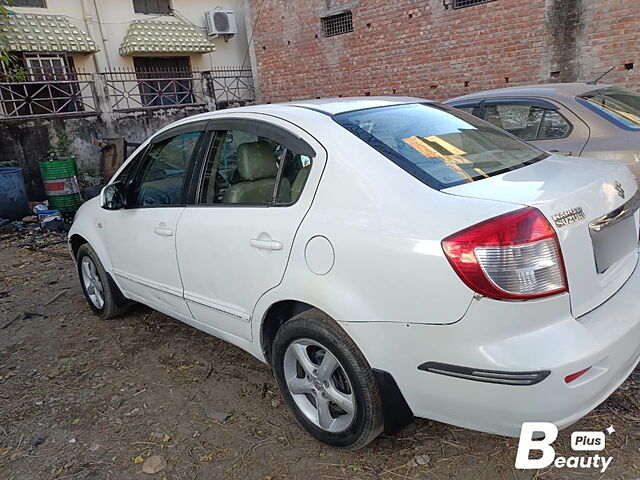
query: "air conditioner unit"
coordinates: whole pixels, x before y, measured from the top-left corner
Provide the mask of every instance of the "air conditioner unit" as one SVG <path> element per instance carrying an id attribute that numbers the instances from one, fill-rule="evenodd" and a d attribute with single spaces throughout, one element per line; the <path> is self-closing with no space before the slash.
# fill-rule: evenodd
<path id="1" fill-rule="evenodd" d="M 235 35 L 237 32 L 237 28 L 234 11 L 224 9 L 216 9 L 205 13 L 208 35 Z"/>

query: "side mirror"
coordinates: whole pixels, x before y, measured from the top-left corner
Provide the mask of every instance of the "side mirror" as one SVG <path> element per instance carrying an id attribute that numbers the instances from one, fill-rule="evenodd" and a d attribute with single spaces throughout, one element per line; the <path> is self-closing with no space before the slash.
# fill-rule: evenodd
<path id="1" fill-rule="evenodd" d="M 125 197 L 126 199 L 124 185 L 120 182 L 115 182 L 108 185 L 102 190 L 101 197 L 102 202 L 101 203 L 102 208 L 106 210 L 118 210 L 123 208 L 126 206 Z"/>

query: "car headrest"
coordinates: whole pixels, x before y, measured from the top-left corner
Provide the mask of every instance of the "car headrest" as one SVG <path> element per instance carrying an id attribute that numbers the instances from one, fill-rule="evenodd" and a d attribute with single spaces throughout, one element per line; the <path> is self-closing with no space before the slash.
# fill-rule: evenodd
<path id="1" fill-rule="evenodd" d="M 243 180 L 253 181 L 266 178 L 275 178 L 278 170 L 273 146 L 269 143 L 264 141 L 253 142 L 240 144 L 238 148 L 238 172 Z"/>

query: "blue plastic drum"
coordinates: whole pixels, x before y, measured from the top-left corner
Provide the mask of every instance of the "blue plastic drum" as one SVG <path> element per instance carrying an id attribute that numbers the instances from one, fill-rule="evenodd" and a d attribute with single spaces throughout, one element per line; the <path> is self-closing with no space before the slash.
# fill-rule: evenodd
<path id="1" fill-rule="evenodd" d="M 18 220 L 24 217 L 28 212 L 28 203 L 26 189 L 21 168 L 13 167 L 0 167 L 0 218 L 14 220 Z"/>

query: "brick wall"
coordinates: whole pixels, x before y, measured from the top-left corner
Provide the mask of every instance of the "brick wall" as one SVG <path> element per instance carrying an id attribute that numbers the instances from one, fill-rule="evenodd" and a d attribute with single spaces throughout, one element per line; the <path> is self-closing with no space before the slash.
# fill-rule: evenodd
<path id="1" fill-rule="evenodd" d="M 269 102 L 318 97 L 389 94 L 418 96 L 440 100 L 484 89 L 559 81 L 583 81 L 592 79 L 612 66 L 617 69 L 605 78 L 607 82 L 638 89 L 640 82 L 637 72 L 640 67 L 640 0 L 500 0 L 455 10 L 443 7 L 443 0 L 303 0 L 251 0 L 251 17 L 256 23 L 254 41 L 263 102 Z M 326 38 L 322 36 L 320 17 L 344 6 L 350 6 L 353 13 L 354 32 Z M 626 70 L 625 65 L 636 61 L 635 69 Z"/>

